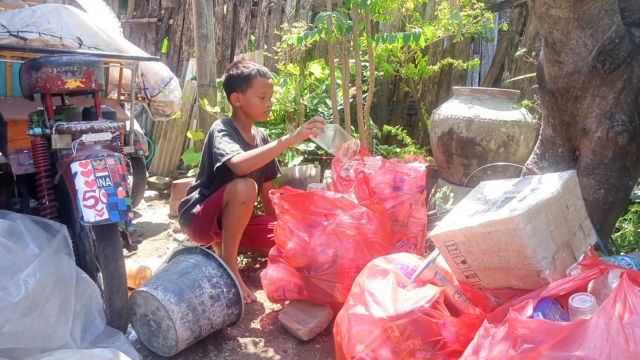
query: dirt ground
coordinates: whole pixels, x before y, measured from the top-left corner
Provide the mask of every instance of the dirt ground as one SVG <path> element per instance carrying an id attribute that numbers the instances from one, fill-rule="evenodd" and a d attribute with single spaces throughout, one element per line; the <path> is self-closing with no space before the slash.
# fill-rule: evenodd
<path id="1" fill-rule="evenodd" d="M 248 286 L 253 289 L 259 301 L 247 305 L 242 320 L 234 326 L 217 331 L 179 353 L 170 359 L 184 360 L 227 359 L 231 360 L 258 359 L 331 359 L 335 358 L 331 324 L 322 334 L 307 342 L 299 340 L 288 333 L 279 323 L 277 318 L 282 305 L 272 303 L 267 299 L 260 282 L 260 274 L 266 265 L 266 259 L 254 259 L 242 268 L 241 272 Z M 136 252 L 129 254 L 125 252 L 125 256 L 155 269 L 171 251 L 179 247 L 196 245 L 180 233 L 180 228 L 175 219 L 169 217 L 169 201 L 160 199 L 142 203 L 136 210 L 136 217 L 134 221 L 138 234 L 144 241 Z M 130 339 L 145 360 L 168 359 L 152 352 L 134 335 L 130 333 Z"/>

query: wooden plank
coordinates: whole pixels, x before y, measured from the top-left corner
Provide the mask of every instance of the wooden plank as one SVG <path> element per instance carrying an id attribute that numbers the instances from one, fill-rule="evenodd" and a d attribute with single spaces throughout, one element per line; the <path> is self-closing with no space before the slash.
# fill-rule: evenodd
<path id="1" fill-rule="evenodd" d="M 154 131 L 154 141 L 156 144 L 156 155 L 153 160 L 150 169 L 152 173 L 162 176 L 173 177 L 183 151 L 184 140 L 193 118 L 193 114 L 194 102 L 197 98 L 196 93 L 196 82 L 192 78 L 195 72 L 195 60 L 192 60 L 188 67 L 183 90 L 184 97 L 188 101 L 183 101 L 180 118 L 161 123 L 156 123 L 156 128 Z"/>
<path id="2" fill-rule="evenodd" d="M 284 10 L 283 0 L 271 0 L 268 15 L 267 28 L 265 38 L 265 52 L 272 55 L 265 58 L 265 66 L 271 69 L 275 69 L 276 62 L 274 57 L 275 51 L 275 46 L 279 40 L 279 36 L 278 33 L 283 22 Z"/>
<path id="3" fill-rule="evenodd" d="M 272 0 L 259 0 L 259 3 L 257 17 L 257 22 L 255 34 L 255 50 L 264 50 L 266 43 L 267 27 L 269 19 L 268 15 L 269 11 L 269 5 Z"/>

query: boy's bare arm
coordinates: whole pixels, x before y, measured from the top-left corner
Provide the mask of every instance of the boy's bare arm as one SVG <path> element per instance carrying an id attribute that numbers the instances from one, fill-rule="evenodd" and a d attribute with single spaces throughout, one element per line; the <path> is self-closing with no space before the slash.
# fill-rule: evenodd
<path id="1" fill-rule="evenodd" d="M 275 211 L 271 202 L 269 195 L 269 191 L 275 188 L 273 181 L 268 181 L 263 184 L 263 186 L 261 196 L 262 200 L 263 208 L 265 215 L 276 216 Z"/>
<path id="2" fill-rule="evenodd" d="M 286 135 L 277 140 L 265 145 L 249 151 L 235 155 L 225 163 L 237 176 L 245 176 L 268 163 L 270 161 L 274 159 L 283 152 L 290 146 L 294 145 L 303 141 L 312 135 L 317 136 L 321 131 L 326 121 L 319 117 L 314 117 L 301 126 L 294 132 Z"/>

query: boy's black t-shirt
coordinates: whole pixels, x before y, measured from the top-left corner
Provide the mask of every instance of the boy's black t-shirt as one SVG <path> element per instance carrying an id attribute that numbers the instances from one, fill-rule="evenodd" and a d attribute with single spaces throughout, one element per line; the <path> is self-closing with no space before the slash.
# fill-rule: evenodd
<path id="1" fill-rule="evenodd" d="M 211 195 L 233 180 L 238 177 L 225 163 L 229 159 L 237 154 L 251 150 L 269 143 L 270 139 L 264 130 L 254 126 L 253 131 L 256 136 L 256 145 L 251 144 L 246 141 L 230 118 L 223 118 L 214 123 L 207 134 L 203 148 L 202 156 L 195 184 L 188 189 L 186 198 L 179 203 L 179 222 L 181 226 L 188 224 L 191 219 L 194 209 Z M 263 184 L 280 176 L 281 172 L 277 160 L 274 159 L 262 167 L 249 174 L 248 177 L 252 178 L 258 186 L 258 193 L 260 194 Z"/>

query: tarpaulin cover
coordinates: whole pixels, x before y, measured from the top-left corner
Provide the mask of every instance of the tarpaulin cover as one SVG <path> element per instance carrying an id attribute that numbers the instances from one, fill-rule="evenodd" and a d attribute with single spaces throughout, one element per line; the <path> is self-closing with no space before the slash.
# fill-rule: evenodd
<path id="1" fill-rule="evenodd" d="M 333 331 L 337 359 L 447 359 L 459 357 L 472 339 L 484 318 L 484 313 L 472 306 L 463 311 L 452 300 L 451 294 L 439 283 L 431 278 L 421 278 L 413 283 L 409 280 L 425 258 L 407 253 L 399 253 L 375 259 L 365 267 L 357 278 L 345 303 L 336 318 Z"/>
<path id="2" fill-rule="evenodd" d="M 88 8 L 89 13 L 71 6 L 52 4 L 44 4 L 27 8 L 0 12 L 0 23 L 3 29 L 0 33 L 0 44 L 6 44 L 109 52 L 128 55 L 149 56 L 148 54 L 124 38 L 119 27 L 114 26 L 113 16 L 108 7 L 104 7 L 108 13 L 94 13 L 100 10 Z M 149 106 L 155 120 L 167 120 L 180 109 L 182 94 L 177 78 L 168 67 L 160 62 L 140 62 L 139 71 L 136 75 L 149 101 Z M 110 89 L 117 89 L 119 68 L 113 67 L 110 71 Z M 125 69 L 122 84 L 126 90 L 130 90 L 131 71 Z"/>
<path id="3" fill-rule="evenodd" d="M 51 359 L 103 359 L 107 356 L 123 359 L 141 359 L 121 332 L 107 326 L 102 298 L 97 285 L 75 265 L 70 239 L 65 225 L 44 219 L 0 210 L 0 359 L 20 360 Z M 98 351 L 91 351 L 97 348 L 104 348 Z"/>
<path id="4" fill-rule="evenodd" d="M 640 359 L 640 272 L 624 269 L 619 283 L 590 319 L 567 322 L 558 322 L 541 319 L 529 319 L 534 306 L 541 297 L 552 297 L 566 308 L 569 295 L 586 291 L 590 281 L 604 275 L 616 266 L 601 263 L 592 257 L 588 257 L 583 267 L 586 271 L 561 280 L 507 303 L 488 316 L 464 354 L 463 359 L 632 359 Z"/>

